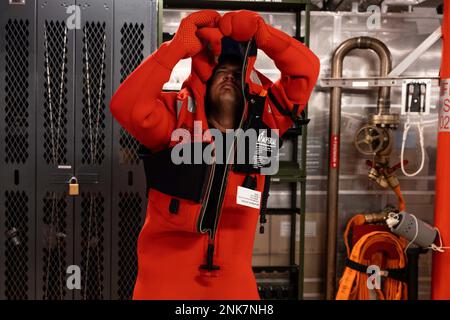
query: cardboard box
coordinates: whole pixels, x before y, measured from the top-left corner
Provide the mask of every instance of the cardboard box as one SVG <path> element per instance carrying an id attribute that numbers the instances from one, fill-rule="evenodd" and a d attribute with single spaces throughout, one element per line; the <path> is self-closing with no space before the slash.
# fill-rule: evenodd
<path id="1" fill-rule="evenodd" d="M 325 276 L 326 266 L 326 255 L 322 253 L 318 253 L 320 254 L 305 254 L 304 261 L 305 261 L 304 266 L 304 277 L 307 278 L 321 278 Z"/>
<path id="2" fill-rule="evenodd" d="M 325 289 L 325 279 L 319 278 L 305 278 L 304 281 L 304 296 L 315 297 L 319 298 L 318 297 L 324 293 Z"/>
<path id="3" fill-rule="evenodd" d="M 305 231 L 304 235 L 305 247 L 305 253 L 323 253 L 326 249 L 326 217 L 324 213 L 307 213 L 305 217 Z M 290 248 L 291 216 L 272 216 L 271 228 L 270 249 L 270 254 L 285 254 L 290 252 Z M 297 217 L 296 232 L 296 255 L 299 255 L 300 233 L 300 222 Z"/>
<path id="4" fill-rule="evenodd" d="M 266 266 L 270 265 L 270 255 L 268 254 L 264 255 L 254 255 L 252 258 L 252 266 Z"/>
<path id="5" fill-rule="evenodd" d="M 289 254 L 287 253 L 283 253 L 285 254 L 271 254 L 270 257 L 270 265 L 273 266 L 288 266 L 290 263 L 289 258 Z"/>
<path id="6" fill-rule="evenodd" d="M 290 250 L 290 238 L 291 216 L 273 215 L 272 217 L 271 224 L 270 251 L 270 255 L 289 254 Z M 297 232 L 299 236 L 299 222 L 297 222 Z"/>
<path id="7" fill-rule="evenodd" d="M 326 253 L 326 232 L 327 225 L 326 214 L 321 212 L 315 212 L 313 213 L 306 213 L 305 220 L 305 247 L 304 245 L 305 254 L 310 253 Z"/>

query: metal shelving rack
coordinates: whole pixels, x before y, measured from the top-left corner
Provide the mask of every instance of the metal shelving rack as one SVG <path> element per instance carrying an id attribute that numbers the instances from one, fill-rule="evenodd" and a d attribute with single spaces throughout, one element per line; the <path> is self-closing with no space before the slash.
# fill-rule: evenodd
<path id="1" fill-rule="evenodd" d="M 288 273 L 289 279 L 289 290 L 267 292 L 266 288 L 260 287 L 260 294 L 262 299 L 303 299 L 304 281 L 304 245 L 305 223 L 306 188 L 306 156 L 307 134 L 307 108 L 305 108 L 295 128 L 290 128 L 283 138 L 290 139 L 293 143 L 293 153 L 291 161 L 280 162 L 280 169 L 278 174 L 270 179 L 272 183 L 289 183 L 291 193 L 290 208 L 267 208 L 266 214 L 277 215 L 287 215 L 291 216 L 290 263 L 286 266 L 253 266 L 254 273 L 274 273 Z M 244 9 L 261 12 L 296 12 L 296 38 L 309 46 L 310 18 L 310 11 L 311 7 L 310 0 L 291 0 L 280 2 L 258 1 L 226 1 L 214 0 L 200 1 L 166 0 L 159 3 L 158 44 L 166 40 L 162 32 L 162 21 L 163 9 L 191 9 L 238 10 Z M 296 244 L 295 238 L 297 215 L 300 220 L 299 264 L 296 264 L 295 248 Z M 304 37 L 301 37 L 302 10 L 305 12 Z M 297 205 L 298 182 L 300 186 L 300 208 Z M 300 158 L 298 155 L 299 141 L 301 141 Z"/>

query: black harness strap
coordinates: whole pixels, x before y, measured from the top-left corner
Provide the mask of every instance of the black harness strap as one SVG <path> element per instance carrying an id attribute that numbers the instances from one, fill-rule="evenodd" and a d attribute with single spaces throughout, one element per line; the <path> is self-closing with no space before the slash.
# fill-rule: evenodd
<path id="1" fill-rule="evenodd" d="M 270 188 L 271 176 L 267 175 L 265 177 L 265 183 L 262 195 L 261 203 L 260 216 L 260 229 L 259 231 L 262 235 L 264 232 L 264 224 L 267 222 L 266 215 L 268 198 L 270 194 L 269 193 Z"/>
<path id="2" fill-rule="evenodd" d="M 408 282 L 407 275 L 407 268 L 405 267 L 406 268 L 394 269 L 386 269 L 381 271 L 386 274 L 381 274 L 381 276 L 383 276 L 394 279 L 395 280 L 407 283 Z M 346 266 L 359 272 L 363 273 L 367 273 L 368 266 L 358 263 L 348 258 L 346 258 L 345 263 Z"/>
<path id="3" fill-rule="evenodd" d="M 288 116 L 292 118 L 292 114 L 289 110 L 284 108 L 278 101 L 275 97 L 271 89 L 269 88 L 268 92 L 268 96 L 272 102 L 273 104 L 282 115 Z M 297 112 L 298 110 L 298 104 L 297 106 Z"/>
<path id="4" fill-rule="evenodd" d="M 297 116 L 300 105 L 298 104 L 294 104 L 293 106 L 293 110 L 291 111 L 283 107 L 274 95 L 271 89 L 269 87 L 268 94 L 269 98 L 272 103 L 281 114 L 290 117 L 292 121 L 294 121 L 295 124 L 300 125 L 305 125 L 309 123 L 310 119 L 306 119 L 306 114 L 304 110 L 303 109 L 301 113 L 301 117 Z"/>

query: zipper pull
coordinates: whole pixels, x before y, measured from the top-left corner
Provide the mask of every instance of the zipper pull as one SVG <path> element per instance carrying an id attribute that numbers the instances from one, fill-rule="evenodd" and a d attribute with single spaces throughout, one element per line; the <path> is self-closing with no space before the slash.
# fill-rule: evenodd
<path id="1" fill-rule="evenodd" d="M 265 213 L 262 209 L 260 216 L 260 231 L 259 229 L 260 234 L 264 234 L 264 225 L 267 221 L 266 218 Z"/>
<path id="2" fill-rule="evenodd" d="M 213 264 L 214 246 L 214 245 L 211 241 L 209 244 L 208 242 L 207 255 L 207 263 L 200 266 L 200 269 L 205 269 L 209 271 L 210 272 L 214 270 L 219 270 L 220 268 L 220 267 Z"/>
<path id="3" fill-rule="evenodd" d="M 260 217 L 260 231 L 259 229 L 260 234 L 264 234 L 264 225 L 267 221 L 266 217 L 267 203 L 269 195 L 270 183 L 270 176 L 266 176 L 265 181 L 264 189 L 263 191 L 261 204 Z"/>

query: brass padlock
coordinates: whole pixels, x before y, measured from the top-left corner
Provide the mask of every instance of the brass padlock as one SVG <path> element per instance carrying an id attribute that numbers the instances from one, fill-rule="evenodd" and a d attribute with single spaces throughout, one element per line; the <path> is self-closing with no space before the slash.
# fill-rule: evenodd
<path id="1" fill-rule="evenodd" d="M 73 195 L 72 196 L 80 194 L 79 193 L 79 185 L 76 177 L 73 177 L 69 179 L 69 195 Z"/>

